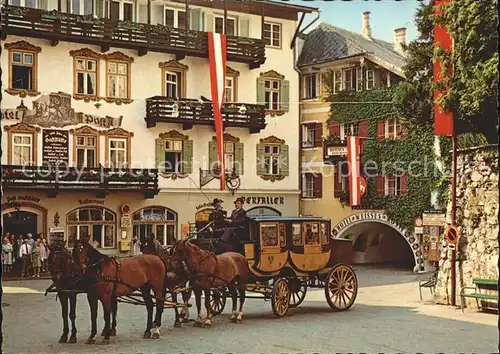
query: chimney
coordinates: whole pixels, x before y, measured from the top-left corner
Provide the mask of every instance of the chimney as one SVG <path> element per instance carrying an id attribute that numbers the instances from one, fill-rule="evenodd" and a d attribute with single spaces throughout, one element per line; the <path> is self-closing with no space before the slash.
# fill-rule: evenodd
<path id="1" fill-rule="evenodd" d="M 395 50 L 402 53 L 403 51 L 402 45 L 406 45 L 406 28 L 402 27 L 404 28 L 398 28 L 394 30 Z"/>
<path id="2" fill-rule="evenodd" d="M 371 39 L 372 37 L 370 25 L 370 13 L 371 12 L 367 11 L 362 14 L 363 21 L 363 25 L 362 32 L 364 37 L 368 39 Z"/>

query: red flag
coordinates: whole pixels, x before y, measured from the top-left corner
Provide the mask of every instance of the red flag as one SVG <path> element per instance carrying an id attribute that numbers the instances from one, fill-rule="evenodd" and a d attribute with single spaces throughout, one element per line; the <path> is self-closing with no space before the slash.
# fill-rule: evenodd
<path id="1" fill-rule="evenodd" d="M 209 32 L 208 35 L 209 57 L 209 63 L 212 101 L 215 126 L 217 141 L 218 155 L 220 171 L 220 190 L 225 190 L 225 177 L 224 154 L 223 123 L 221 110 L 224 99 L 226 66 L 226 35 Z"/>
<path id="2" fill-rule="evenodd" d="M 436 90 L 434 93 L 434 134 L 437 136 L 448 136 L 453 134 L 453 120 L 452 113 L 448 111 L 442 111 L 436 101 L 440 96 L 441 92 Z M 452 39 L 446 28 L 436 24 L 434 26 L 434 47 L 437 48 L 439 47 L 448 52 L 452 51 L 453 44 Z M 441 64 L 439 60 L 436 60 L 433 68 L 433 78 L 434 82 L 442 81 L 443 78 L 441 74 Z M 434 11 L 435 15 L 439 15 L 443 11 L 437 8 L 442 4 L 448 3 L 452 0 L 435 0 Z"/>
<path id="3" fill-rule="evenodd" d="M 361 201 L 361 197 L 363 193 L 364 194 L 366 186 L 366 182 L 360 174 L 360 141 L 358 136 L 347 136 L 347 153 L 349 180 L 349 188 L 350 206 L 360 205 Z M 363 185 L 365 187 L 363 190 Z"/>

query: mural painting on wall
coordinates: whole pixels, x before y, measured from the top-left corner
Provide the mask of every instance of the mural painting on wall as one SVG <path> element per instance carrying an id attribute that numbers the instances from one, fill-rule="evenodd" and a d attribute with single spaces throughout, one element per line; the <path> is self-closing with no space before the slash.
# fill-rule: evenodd
<path id="1" fill-rule="evenodd" d="M 45 162 L 53 166 L 67 165 L 69 162 L 69 147 L 68 130 L 54 130 L 44 129 L 42 134 L 43 138 L 43 158 Z"/>
<path id="2" fill-rule="evenodd" d="M 55 127 L 59 128 L 71 125 L 84 124 L 88 124 L 104 128 L 121 127 L 123 116 L 117 117 L 113 117 L 107 116 L 103 117 L 95 116 L 75 111 L 71 106 L 71 95 L 61 92 L 57 93 L 51 93 L 47 95 L 43 95 L 39 98 L 33 101 L 33 105 L 32 109 L 28 109 L 21 99 L 21 103 L 16 109 L 1 109 L 1 120 L 13 120 L 20 121 L 27 124 L 36 125 L 47 128 L 51 127 Z"/>

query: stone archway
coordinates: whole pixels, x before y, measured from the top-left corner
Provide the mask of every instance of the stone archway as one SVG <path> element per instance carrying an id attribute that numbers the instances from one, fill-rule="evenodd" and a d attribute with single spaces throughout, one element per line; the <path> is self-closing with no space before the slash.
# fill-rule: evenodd
<path id="1" fill-rule="evenodd" d="M 24 202 L 12 203 L 6 203 L 2 204 L 2 221 L 4 228 L 4 232 L 16 232 L 16 230 L 9 230 L 5 229 L 6 224 L 8 224 L 7 218 L 12 217 L 16 213 L 24 213 L 27 215 L 31 215 L 36 216 L 36 222 L 33 226 L 33 230 L 29 230 L 32 234 L 35 239 L 37 238 L 37 234 L 44 233 L 47 238 L 50 236 L 47 233 L 47 209 L 37 204 L 23 201 Z"/>
<path id="2" fill-rule="evenodd" d="M 358 235 L 356 232 L 362 230 L 364 224 L 366 226 L 376 224 L 382 225 L 387 229 L 391 229 L 403 239 L 410 249 L 413 256 L 415 268 L 412 270 L 417 271 L 423 264 L 422 254 L 418 238 L 412 233 L 407 232 L 407 230 L 401 228 L 397 224 L 390 220 L 386 214 L 382 212 L 364 212 L 353 214 L 340 221 L 332 230 L 332 237 L 340 239 L 351 239 L 354 247 L 357 238 L 361 235 L 360 231 Z"/>

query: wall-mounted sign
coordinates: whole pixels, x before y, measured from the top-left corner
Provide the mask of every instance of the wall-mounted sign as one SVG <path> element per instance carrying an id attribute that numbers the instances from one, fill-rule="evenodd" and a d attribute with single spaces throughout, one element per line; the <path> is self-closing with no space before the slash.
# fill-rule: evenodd
<path id="1" fill-rule="evenodd" d="M 160 222 L 167 221 L 167 217 L 165 214 L 153 213 L 147 213 L 143 214 L 142 214 L 140 218 L 140 221 L 145 222 Z"/>
<path id="2" fill-rule="evenodd" d="M 122 216 L 121 219 L 121 228 L 125 229 L 128 228 L 132 227 L 132 218 L 129 216 Z"/>
<path id="3" fill-rule="evenodd" d="M 327 147 L 327 156 L 347 156 L 347 147 L 345 146 L 329 146 L 331 147 Z"/>
<path id="4" fill-rule="evenodd" d="M 364 212 L 360 213 L 354 214 L 346 218 L 341 221 L 332 229 L 332 233 L 334 237 L 338 237 L 341 233 L 353 224 L 357 223 L 361 221 L 369 221 L 382 222 L 388 224 L 402 235 L 405 235 L 405 230 L 401 229 L 398 225 L 391 221 L 386 214 L 379 212 Z"/>
<path id="5" fill-rule="evenodd" d="M 16 196 L 6 197 L 7 201 L 7 203 L 22 202 L 29 202 L 40 203 L 40 198 L 35 196 L 27 195 L 20 195 Z"/>
<path id="6" fill-rule="evenodd" d="M 423 222 L 422 218 L 418 217 L 416 219 L 415 217 L 414 223 L 416 227 L 420 227 L 423 226 Z"/>
<path id="7" fill-rule="evenodd" d="M 415 226 L 414 229 L 414 233 L 417 234 L 423 234 L 423 226 Z"/>
<path id="8" fill-rule="evenodd" d="M 428 226 L 444 226 L 446 223 L 446 214 L 444 213 L 423 213 L 423 225 Z"/>
<path id="9" fill-rule="evenodd" d="M 95 204 L 104 205 L 105 200 L 103 199 L 85 199 L 83 200 L 79 200 L 79 204 L 82 205 L 91 204 Z"/>
<path id="10" fill-rule="evenodd" d="M 68 130 L 52 130 L 44 129 L 42 135 L 43 147 L 42 151 L 43 161 L 48 163 L 53 166 L 59 166 L 62 164 L 68 164 L 69 160 L 69 147 Z"/>
<path id="11" fill-rule="evenodd" d="M 121 126 L 123 117 L 111 117 L 107 116 L 103 117 L 94 116 L 75 111 L 71 106 L 71 95 L 61 92 L 44 95 L 32 102 L 34 107 L 30 110 L 25 107 L 21 107 L 14 109 L 1 109 L 1 118 L 8 120 L 18 120 L 28 124 L 35 124 L 45 128 L 54 127 L 63 127 L 71 125 L 84 124 L 89 124 L 105 128 L 117 127 Z"/>
<path id="12" fill-rule="evenodd" d="M 258 196 L 253 196 L 251 197 L 245 197 L 245 203 L 248 204 L 262 204 L 277 205 L 283 205 L 285 200 L 284 197 L 276 197 L 266 196 L 262 197 Z"/>
<path id="13" fill-rule="evenodd" d="M 211 202 L 205 202 L 207 203 L 203 203 L 199 205 L 198 205 L 195 207 L 197 211 L 198 210 L 208 208 L 213 208 L 213 206 Z"/>

